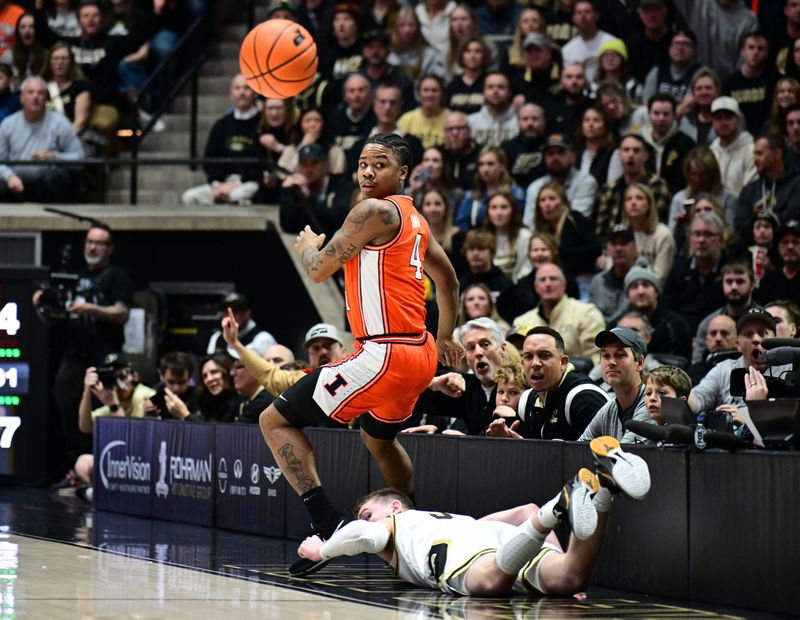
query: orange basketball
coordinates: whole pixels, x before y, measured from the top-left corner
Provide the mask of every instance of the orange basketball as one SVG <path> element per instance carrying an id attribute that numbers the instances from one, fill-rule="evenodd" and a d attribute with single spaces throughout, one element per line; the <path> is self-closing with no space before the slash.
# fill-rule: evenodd
<path id="1" fill-rule="evenodd" d="M 293 21 L 282 19 L 270 19 L 256 26 L 247 34 L 242 43 L 239 58 L 241 71 L 252 89 L 265 97 L 285 99 L 301 92 L 311 83 L 317 70 L 318 60 L 316 43 L 305 28 Z"/>

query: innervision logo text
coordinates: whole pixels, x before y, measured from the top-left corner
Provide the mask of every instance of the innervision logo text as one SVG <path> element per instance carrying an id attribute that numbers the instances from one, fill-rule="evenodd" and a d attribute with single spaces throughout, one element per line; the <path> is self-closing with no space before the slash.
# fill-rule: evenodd
<path id="1" fill-rule="evenodd" d="M 150 463 L 144 461 L 138 456 L 127 454 L 127 445 L 125 441 L 115 440 L 105 445 L 101 452 L 99 460 L 99 472 L 101 481 L 104 487 L 113 491 L 150 494 L 151 467 Z"/>

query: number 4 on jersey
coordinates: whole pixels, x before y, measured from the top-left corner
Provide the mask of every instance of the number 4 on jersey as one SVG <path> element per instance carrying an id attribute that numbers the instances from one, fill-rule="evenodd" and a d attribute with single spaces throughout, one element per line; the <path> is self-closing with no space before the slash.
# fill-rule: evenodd
<path id="1" fill-rule="evenodd" d="M 6 332 L 8 335 L 13 336 L 17 334 L 21 324 L 17 317 L 17 304 L 13 302 L 7 302 L 0 311 L 0 332 Z"/>
<path id="2" fill-rule="evenodd" d="M 415 240 L 410 259 L 410 265 L 416 268 L 415 273 L 415 279 L 422 280 L 422 261 L 420 255 L 420 246 L 422 238 L 422 234 L 416 234 Z"/>

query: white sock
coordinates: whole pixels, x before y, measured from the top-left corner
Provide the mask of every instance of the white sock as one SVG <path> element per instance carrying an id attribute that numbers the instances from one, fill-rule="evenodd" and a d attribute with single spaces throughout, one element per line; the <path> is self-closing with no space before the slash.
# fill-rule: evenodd
<path id="1" fill-rule="evenodd" d="M 553 510 L 560 497 L 560 493 L 540 507 L 538 515 L 539 521 L 542 526 L 548 529 L 554 529 L 558 523 L 558 519 Z"/>
<path id="2" fill-rule="evenodd" d="M 496 562 L 501 571 L 508 575 L 516 575 L 522 567 L 538 553 L 547 535 L 535 529 L 528 518 L 525 523 L 517 527 L 517 531 L 515 535 L 499 547 L 496 554 Z"/>
<path id="3" fill-rule="evenodd" d="M 606 512 L 610 510 L 613 500 L 613 496 L 608 488 L 601 486 L 592 499 L 597 513 Z"/>

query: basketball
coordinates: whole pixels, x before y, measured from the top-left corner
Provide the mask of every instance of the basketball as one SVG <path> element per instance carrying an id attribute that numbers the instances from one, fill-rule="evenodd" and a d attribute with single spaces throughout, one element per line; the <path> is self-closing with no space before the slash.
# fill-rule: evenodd
<path id="1" fill-rule="evenodd" d="M 317 70 L 318 60 L 316 43 L 304 27 L 293 21 L 282 19 L 270 19 L 256 26 L 247 34 L 242 43 L 239 56 L 240 69 L 252 89 L 265 97 L 285 99 L 301 92 L 311 83 Z"/>

